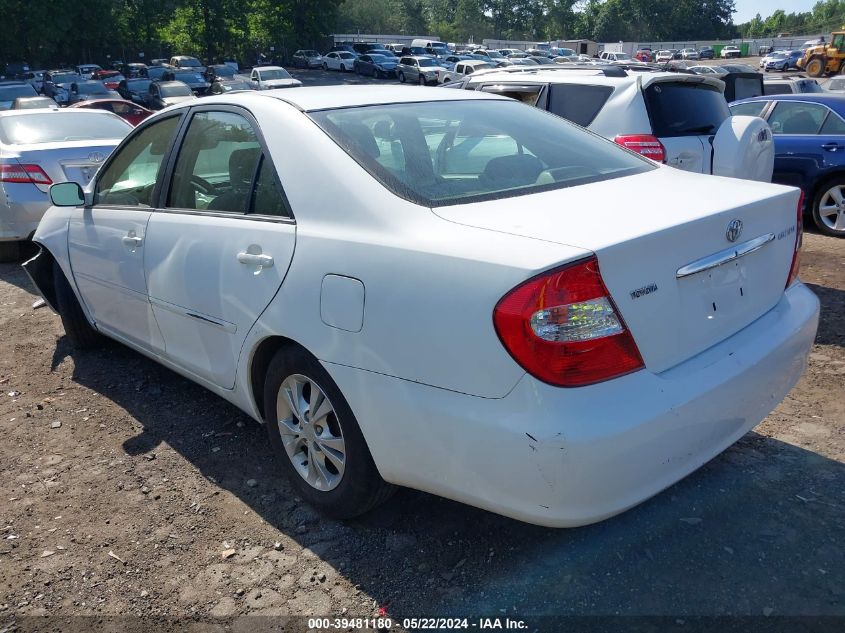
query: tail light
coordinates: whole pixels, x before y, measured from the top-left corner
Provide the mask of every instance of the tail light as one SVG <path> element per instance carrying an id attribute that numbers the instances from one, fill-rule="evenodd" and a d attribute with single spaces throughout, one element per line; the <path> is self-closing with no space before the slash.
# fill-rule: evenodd
<path id="1" fill-rule="evenodd" d="M 493 318 L 498 336 L 509 353 L 532 376 L 555 386 L 574 387 L 598 383 L 641 369 L 644 365 L 634 340 L 617 310 L 601 278 L 597 258 L 593 256 L 539 275 L 518 286 L 502 298 L 495 307 Z"/>
<path id="2" fill-rule="evenodd" d="M 40 166 L 32 164 L 8 164 L 4 165 L 0 165 L 0 181 L 12 183 L 29 183 L 43 185 L 49 185 L 53 182 Z"/>
<path id="3" fill-rule="evenodd" d="M 618 144 L 642 155 L 658 162 L 664 162 L 666 157 L 665 148 L 657 137 L 650 135 L 620 135 L 615 137 L 614 141 Z"/>
<path id="4" fill-rule="evenodd" d="M 796 229 L 796 234 L 794 250 L 788 277 L 785 288 L 790 286 L 797 280 L 800 266 L 800 251 L 803 240 L 803 205 L 805 193 L 801 191 L 798 202 L 797 210 Z"/>

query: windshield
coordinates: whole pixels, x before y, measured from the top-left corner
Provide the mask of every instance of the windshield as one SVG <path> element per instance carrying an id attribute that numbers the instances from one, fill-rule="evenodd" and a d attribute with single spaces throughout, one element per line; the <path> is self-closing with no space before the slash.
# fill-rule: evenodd
<path id="1" fill-rule="evenodd" d="M 81 112 L 28 113 L 24 115 L 0 118 L 0 139 L 4 144 L 18 145 L 83 140 L 122 139 L 132 128 L 131 124 L 117 117 L 104 115 L 99 112 Z"/>
<path id="2" fill-rule="evenodd" d="M 312 112 L 309 116 L 368 172 L 397 195 L 426 206 L 439 206 L 521 195 L 644 172 L 655 168 L 648 160 L 627 151 L 554 115 L 514 101 L 484 101 L 468 100 L 369 106 Z"/>
<path id="3" fill-rule="evenodd" d="M 51 81 L 55 84 L 66 83 L 70 83 L 76 81 L 80 79 L 79 75 L 75 73 L 63 73 L 61 74 L 56 74 L 51 76 Z"/>
<path id="4" fill-rule="evenodd" d="M 384 55 L 380 54 L 369 54 L 369 56 L 373 62 L 382 62 L 387 61 L 388 58 Z"/>
<path id="5" fill-rule="evenodd" d="M 174 72 L 174 79 L 180 81 L 187 83 L 203 83 L 205 80 L 201 74 L 196 72 Z"/>
<path id="6" fill-rule="evenodd" d="M 132 80 L 127 82 L 127 87 L 130 91 L 141 92 L 147 92 L 151 83 L 151 80 Z"/>
<path id="7" fill-rule="evenodd" d="M 202 64 L 197 59 L 193 58 L 186 58 L 185 59 L 181 59 L 178 63 L 180 67 L 192 67 L 190 68 L 198 67 L 202 67 Z"/>
<path id="8" fill-rule="evenodd" d="M 418 60 L 418 62 L 420 67 L 433 67 L 439 65 L 434 59 L 428 58 L 422 58 Z"/>
<path id="9" fill-rule="evenodd" d="M 235 70 L 229 66 L 226 65 L 214 66 L 214 75 L 221 77 L 229 77 L 234 76 Z"/>
<path id="10" fill-rule="evenodd" d="M 782 59 L 787 57 L 787 55 L 783 53 L 772 53 L 767 56 L 771 59 Z"/>
<path id="11" fill-rule="evenodd" d="M 236 90 L 249 90 L 250 86 L 247 82 L 241 81 L 236 82 L 228 82 L 220 85 L 225 92 Z"/>
<path id="12" fill-rule="evenodd" d="M 304 56 L 308 58 L 318 57 L 320 56 L 318 52 L 313 50 L 302 51 L 303 56 Z"/>
<path id="13" fill-rule="evenodd" d="M 162 97 L 166 97 L 189 96 L 193 94 L 191 90 L 188 86 L 183 84 L 184 85 L 160 85 L 160 93 Z"/>
<path id="14" fill-rule="evenodd" d="M 286 70 L 282 69 L 276 69 L 270 70 L 260 71 L 260 78 L 262 81 L 282 79 L 287 79 L 291 78 L 290 74 Z"/>
<path id="15" fill-rule="evenodd" d="M 503 58 L 503 55 L 497 51 L 487 51 L 486 54 L 489 57 L 495 59 L 499 58 Z"/>
<path id="16" fill-rule="evenodd" d="M 615 53 L 616 60 L 628 60 L 632 58 L 629 55 L 625 53 L 620 53 L 619 52 Z"/>

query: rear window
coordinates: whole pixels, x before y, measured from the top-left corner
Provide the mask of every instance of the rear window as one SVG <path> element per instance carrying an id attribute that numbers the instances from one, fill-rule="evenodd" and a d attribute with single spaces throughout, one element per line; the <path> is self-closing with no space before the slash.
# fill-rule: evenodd
<path id="1" fill-rule="evenodd" d="M 652 163 L 564 120 L 532 107 L 509 101 L 472 101 L 380 105 L 313 112 L 309 115 L 329 136 L 367 171 L 395 194 L 418 204 L 439 206 L 516 196 L 641 173 L 656 168 Z"/>
<path id="2" fill-rule="evenodd" d="M 774 83 L 764 82 L 764 95 L 792 94 L 793 92 L 792 88 L 789 84 L 785 83 Z"/>
<path id="3" fill-rule="evenodd" d="M 31 85 L 26 84 L 24 85 L 0 87 L 0 102 L 11 102 L 20 97 L 26 97 L 37 96 L 37 93 Z"/>
<path id="4" fill-rule="evenodd" d="M 812 80 L 803 80 L 798 82 L 799 92 L 804 93 L 819 93 L 824 92 L 822 88 L 816 81 Z"/>
<path id="5" fill-rule="evenodd" d="M 647 109 L 654 134 L 659 137 L 672 137 L 709 134 L 715 133 L 723 121 L 731 115 L 722 92 L 714 86 L 689 82 L 654 82 L 644 92 Z"/>
<path id="6" fill-rule="evenodd" d="M 0 119 L 0 140 L 5 144 L 14 145 L 86 140 L 122 139 L 133 127 L 120 118 L 95 112 L 52 113 L 35 113 L 18 116 L 11 116 Z"/>
<path id="7" fill-rule="evenodd" d="M 608 86 L 597 86 L 570 84 L 552 84 L 550 88 L 548 110 L 553 113 L 580 125 L 586 127 L 592 122 L 613 92 L 613 88 Z"/>

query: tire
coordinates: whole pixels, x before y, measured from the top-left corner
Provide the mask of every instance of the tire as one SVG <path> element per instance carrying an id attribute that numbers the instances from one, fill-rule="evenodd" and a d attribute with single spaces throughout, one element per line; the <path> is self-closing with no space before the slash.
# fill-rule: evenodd
<path id="1" fill-rule="evenodd" d="M 4 241 L 0 243 L 0 263 L 9 262 L 17 262 L 21 256 L 20 241 Z"/>
<path id="2" fill-rule="evenodd" d="M 840 177 L 822 184 L 815 197 L 812 208 L 812 217 L 815 224 L 822 233 L 829 236 L 845 238 L 845 189 L 845 178 Z M 833 193 L 838 191 L 839 198 L 844 200 L 841 206 L 837 204 Z"/>
<path id="3" fill-rule="evenodd" d="M 265 377 L 264 400 L 265 419 L 270 443 L 282 467 L 298 495 L 326 516 L 337 519 L 348 519 L 365 513 L 387 500 L 397 488 L 381 479 L 353 413 L 339 389 L 321 364 L 302 348 L 282 348 L 272 360 Z M 320 391 L 324 397 L 317 409 L 325 412 L 323 417 L 309 420 L 311 403 L 319 396 Z M 283 388 L 295 397 L 299 415 L 290 404 L 291 400 L 281 395 Z M 320 439 L 333 442 L 331 447 L 321 444 Z M 335 463 L 342 463 L 342 471 L 336 467 Z"/>
<path id="4" fill-rule="evenodd" d="M 404 74 L 401 70 L 398 74 L 398 79 L 400 83 L 405 83 L 406 81 L 406 79 Z"/>
<path id="5" fill-rule="evenodd" d="M 322 69 L 327 72 L 328 71 L 328 67 L 327 63 L 324 62 L 322 65 Z"/>
<path id="6" fill-rule="evenodd" d="M 342 73 L 346 72 L 346 68 L 344 64 L 341 64 L 340 67 L 340 72 Z"/>
<path id="7" fill-rule="evenodd" d="M 821 77 L 824 73 L 825 69 L 825 65 L 824 61 L 822 57 L 817 56 L 810 59 L 807 63 L 805 69 L 808 75 L 816 78 Z"/>
<path id="8" fill-rule="evenodd" d="M 420 75 L 419 78 L 419 84 L 420 86 L 424 86 L 426 85 L 426 81 L 424 76 Z"/>
<path id="9" fill-rule="evenodd" d="M 845 61 L 843 61 L 840 65 L 838 72 L 840 74 L 841 74 L 845 75 Z"/>
<path id="10" fill-rule="evenodd" d="M 101 345 L 102 337 L 89 323 L 65 275 L 58 264 L 54 264 L 53 277 L 57 310 L 61 319 L 66 335 L 72 347 L 78 350 L 90 349 Z"/>

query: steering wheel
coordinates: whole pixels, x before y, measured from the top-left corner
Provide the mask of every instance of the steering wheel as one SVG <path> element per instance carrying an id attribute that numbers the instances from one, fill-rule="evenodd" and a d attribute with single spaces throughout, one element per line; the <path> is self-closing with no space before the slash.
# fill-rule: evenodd
<path id="1" fill-rule="evenodd" d="M 215 186 L 203 178 L 199 176 L 192 174 L 189 180 L 193 185 L 197 186 L 199 192 L 208 195 L 217 195 L 217 191 Z"/>

